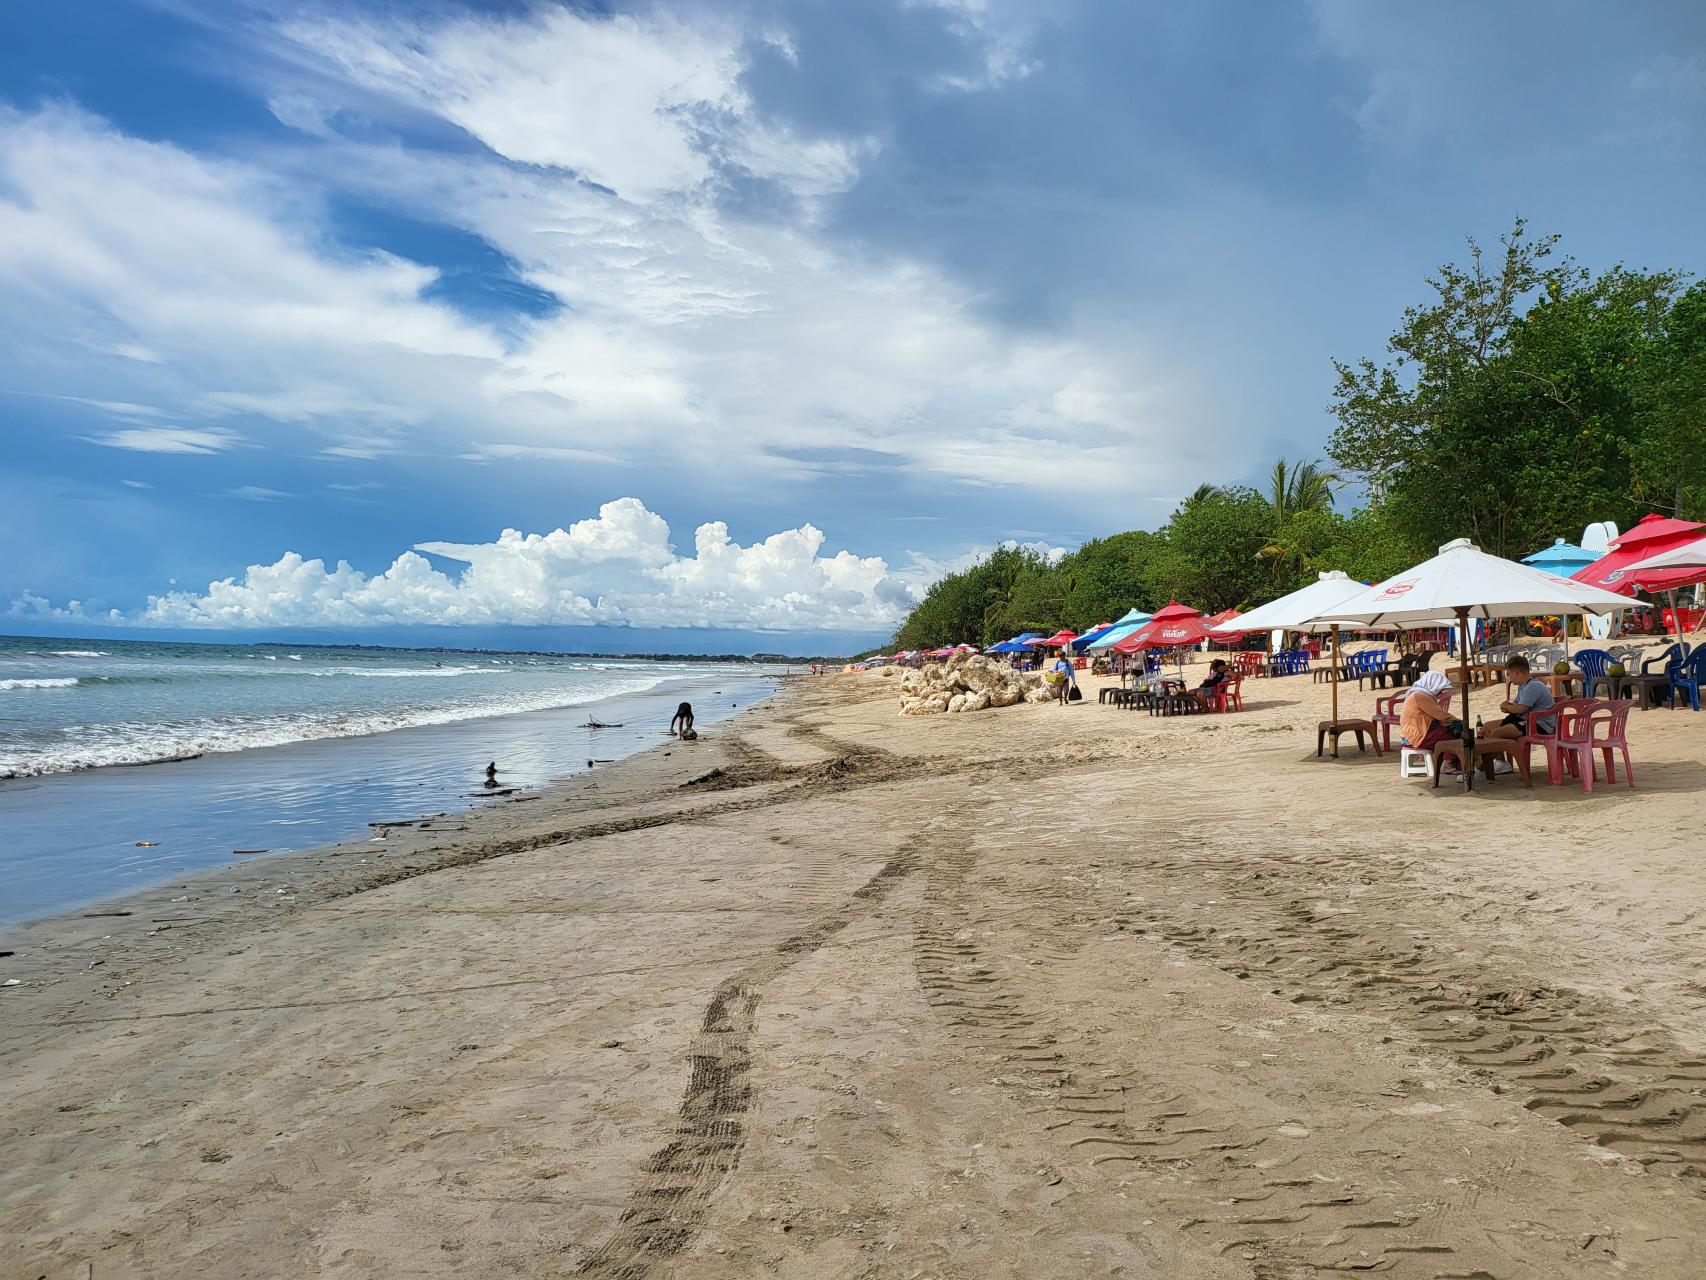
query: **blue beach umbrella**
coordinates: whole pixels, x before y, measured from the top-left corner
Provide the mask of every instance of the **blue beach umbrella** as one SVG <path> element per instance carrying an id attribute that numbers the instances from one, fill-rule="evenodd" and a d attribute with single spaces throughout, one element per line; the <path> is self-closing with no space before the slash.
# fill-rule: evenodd
<path id="1" fill-rule="evenodd" d="M 1076 652 L 1082 653 L 1096 640 L 1115 628 L 1116 624 L 1106 623 L 1086 632 L 1070 642 L 1070 647 Z"/>
<path id="2" fill-rule="evenodd" d="M 1150 621 L 1151 616 L 1134 610 L 1135 617 L 1129 614 L 1107 631 L 1094 638 L 1087 648 L 1094 653 L 1111 649 L 1113 645 L 1138 631 Z"/>
<path id="3" fill-rule="evenodd" d="M 1595 553 L 1557 538 L 1553 545 L 1523 558 L 1524 563 L 1561 577 L 1572 577 L 1576 572 L 1601 558 Z"/>

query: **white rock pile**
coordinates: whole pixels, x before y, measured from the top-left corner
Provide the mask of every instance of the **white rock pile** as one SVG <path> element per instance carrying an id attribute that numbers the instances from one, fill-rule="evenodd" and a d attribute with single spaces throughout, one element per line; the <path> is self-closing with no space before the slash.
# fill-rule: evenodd
<path id="1" fill-rule="evenodd" d="M 900 714 L 919 715 L 968 712 L 1015 705 L 1021 702 L 1048 702 L 1057 696 L 1038 673 L 1017 673 L 1011 667 L 985 656 L 961 651 L 942 662 L 907 671 L 900 685 Z"/>

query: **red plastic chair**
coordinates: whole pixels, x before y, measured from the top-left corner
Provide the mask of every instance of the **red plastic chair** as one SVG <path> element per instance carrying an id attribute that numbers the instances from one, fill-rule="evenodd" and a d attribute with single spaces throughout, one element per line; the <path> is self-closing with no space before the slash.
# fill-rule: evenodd
<path id="1" fill-rule="evenodd" d="M 1537 745 L 1545 751 L 1548 780 L 1551 785 L 1558 785 L 1563 781 L 1562 736 L 1566 736 L 1566 719 L 1587 711 L 1597 705 L 1593 699 L 1558 699 L 1544 715 L 1530 713 L 1528 731 L 1516 740 L 1526 758 Z M 1552 718 L 1555 727 L 1551 733 L 1541 733 L 1536 726 L 1541 718 Z"/>
<path id="2" fill-rule="evenodd" d="M 1242 711 L 1241 686 L 1242 675 L 1229 677 L 1230 678 L 1211 692 L 1210 697 L 1217 712 L 1223 713 L 1227 712 L 1230 704 L 1233 709 Z"/>
<path id="3" fill-rule="evenodd" d="M 1557 752 L 1563 764 L 1582 781 L 1584 792 L 1592 793 L 1595 772 L 1593 753 L 1598 750 L 1602 754 L 1607 783 L 1615 783 L 1616 777 L 1612 753 L 1616 749 L 1622 752 L 1627 784 L 1631 789 L 1635 786 L 1631 759 L 1626 738 L 1626 724 L 1629 713 L 1635 704 L 1630 700 L 1597 701 L 1574 707 L 1558 723 Z"/>
<path id="4" fill-rule="evenodd" d="M 1391 733 L 1400 723 L 1399 705 L 1412 690 L 1405 688 L 1392 694 L 1376 698 L 1374 714 L 1370 718 L 1381 734 L 1384 748 L 1388 753 L 1392 750 Z M 1447 689 L 1435 698 L 1442 710 L 1449 711 L 1455 690 Z"/>

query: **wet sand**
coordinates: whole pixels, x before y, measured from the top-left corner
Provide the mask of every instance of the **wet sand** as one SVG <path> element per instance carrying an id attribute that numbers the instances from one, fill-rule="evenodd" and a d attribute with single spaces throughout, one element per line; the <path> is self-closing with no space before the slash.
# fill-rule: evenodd
<path id="1" fill-rule="evenodd" d="M 1160 719 L 1096 705 L 1028 706 L 955 717 L 898 718 L 891 677 L 811 678 L 688 745 L 666 746 L 525 800 L 365 842 L 237 868 L 191 903 L 138 897 L 131 916 L 47 922 L 20 933 L 0 991 L 1 1272 L 18 1276 L 579 1275 L 614 1277 L 1261 1277 L 1696 1277 L 1706 1233 L 1706 985 L 1699 976 L 1706 717 L 1657 710 L 1631 718 L 1639 788 L 1441 787 L 1397 780 L 1394 758 L 1313 756 L 1329 690 L 1302 677 L 1246 683 L 1243 715 Z"/>

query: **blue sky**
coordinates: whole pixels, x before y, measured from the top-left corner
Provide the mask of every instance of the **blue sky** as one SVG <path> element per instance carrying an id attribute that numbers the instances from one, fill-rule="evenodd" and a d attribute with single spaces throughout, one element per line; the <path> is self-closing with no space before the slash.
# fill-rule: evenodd
<path id="1" fill-rule="evenodd" d="M 1706 6 L 1678 4 L 1195 4 L 899 0 L 569 5 L 64 0 L 8 9 L 0 57 L 0 526 L 0 629 L 75 632 L 105 626 L 173 632 L 550 638 L 800 648 L 883 634 L 930 577 L 1005 538 L 1067 548 L 1092 535 L 1155 524 L 1197 483 L 1255 480 L 1277 457 L 1321 454 L 1333 358 L 1375 353 L 1431 268 L 1523 215 L 1585 263 L 1697 269 L 1706 150 Z"/>

